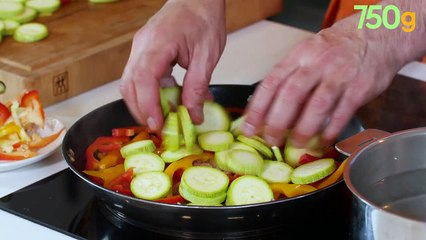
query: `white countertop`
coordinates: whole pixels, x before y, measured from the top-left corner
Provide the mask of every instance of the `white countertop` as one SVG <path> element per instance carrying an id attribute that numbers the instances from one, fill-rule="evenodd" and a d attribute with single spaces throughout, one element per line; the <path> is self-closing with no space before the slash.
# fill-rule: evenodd
<path id="1" fill-rule="evenodd" d="M 312 33 L 268 21 L 262 21 L 229 35 L 227 45 L 223 55 L 213 75 L 212 84 L 251 84 L 262 79 L 272 68 L 296 43 L 312 34 Z M 117 80 L 52 106 L 46 108 L 46 114 L 60 120 L 68 128 L 77 120 L 92 110 L 107 103 L 121 98 L 118 89 L 119 81 Z M 0 198 L 68 167 L 59 150 L 51 156 L 38 163 L 16 170 L 0 173 Z M 0 210 L 0 239 L 72 239 L 66 235 Z M 426 65 L 418 63 L 411 63 L 402 70 L 401 74 L 420 79 L 426 81 Z M 180 84 L 184 74 L 184 69 L 176 67 L 173 73 Z"/>

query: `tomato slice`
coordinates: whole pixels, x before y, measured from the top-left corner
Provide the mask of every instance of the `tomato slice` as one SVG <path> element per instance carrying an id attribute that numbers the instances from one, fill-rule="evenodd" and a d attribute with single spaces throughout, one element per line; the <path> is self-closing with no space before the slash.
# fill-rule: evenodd
<path id="1" fill-rule="evenodd" d="M 0 125 L 3 125 L 8 119 L 11 115 L 11 112 L 10 111 L 4 104 L 0 103 Z"/>
<path id="2" fill-rule="evenodd" d="M 35 123 L 38 125 L 43 127 L 44 125 L 45 116 L 43 108 L 40 100 L 38 91 L 36 90 L 32 90 L 27 92 L 23 95 L 21 99 L 20 106 L 26 108 L 30 108 L 33 114 L 31 115 L 33 119 L 30 119 L 30 121 Z"/>

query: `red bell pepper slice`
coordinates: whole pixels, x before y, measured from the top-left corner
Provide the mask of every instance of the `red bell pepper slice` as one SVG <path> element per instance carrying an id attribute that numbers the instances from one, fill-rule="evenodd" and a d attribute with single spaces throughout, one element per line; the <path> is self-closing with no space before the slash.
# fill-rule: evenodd
<path id="1" fill-rule="evenodd" d="M 39 94 L 37 90 L 32 90 L 27 92 L 22 96 L 20 104 L 21 107 L 30 108 L 31 108 L 33 112 L 36 119 L 32 119 L 33 121 L 43 127 L 44 125 L 45 116 L 41 101 L 40 102 Z"/>
<path id="2" fill-rule="evenodd" d="M 134 136 L 139 133 L 143 131 L 147 131 L 148 130 L 146 127 L 140 126 L 129 126 L 131 127 L 126 127 L 116 128 L 112 129 L 112 136 L 125 136 L 130 137 Z"/>
<path id="3" fill-rule="evenodd" d="M 129 142 L 129 137 L 98 137 L 86 150 L 86 170 L 96 170 L 101 169 L 100 162 L 97 156 L 98 151 L 99 152 L 109 152 L 115 150 L 119 150 L 125 143 Z"/>
<path id="4" fill-rule="evenodd" d="M 305 154 L 301 156 L 299 160 L 300 165 L 301 164 L 304 164 L 320 159 L 319 157 L 316 157 L 309 154 Z"/>
<path id="5" fill-rule="evenodd" d="M 8 119 L 11 115 L 11 112 L 10 111 L 4 104 L 0 103 L 0 125 L 3 125 Z"/>
<path id="6" fill-rule="evenodd" d="M 133 195 L 130 189 L 130 184 L 133 177 L 133 168 L 129 168 L 129 169 L 117 178 L 110 182 L 108 186 L 105 186 L 109 189 L 116 192 L 130 196 L 134 196 Z"/>
<path id="7" fill-rule="evenodd" d="M 154 200 L 157 202 L 172 204 L 184 203 L 188 202 L 180 195 L 173 195 L 175 196 L 170 196 L 160 199 Z"/>

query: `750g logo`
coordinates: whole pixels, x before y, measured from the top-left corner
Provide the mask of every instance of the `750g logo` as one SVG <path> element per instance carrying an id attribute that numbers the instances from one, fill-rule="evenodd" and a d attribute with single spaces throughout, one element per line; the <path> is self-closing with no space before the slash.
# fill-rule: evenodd
<path id="1" fill-rule="evenodd" d="M 416 16 L 415 12 L 403 12 L 402 15 L 398 7 L 394 5 L 388 5 L 383 7 L 382 5 L 354 5 L 354 10 L 360 10 L 361 12 L 358 29 L 362 29 L 364 25 L 370 29 L 377 29 L 383 25 L 385 28 L 393 30 L 399 27 L 402 22 L 402 30 L 405 32 L 411 32 L 415 30 L 416 24 Z"/>

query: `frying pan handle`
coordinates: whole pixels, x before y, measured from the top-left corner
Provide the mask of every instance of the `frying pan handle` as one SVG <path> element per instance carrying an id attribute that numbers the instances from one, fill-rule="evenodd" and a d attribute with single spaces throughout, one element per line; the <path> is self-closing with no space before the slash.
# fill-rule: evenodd
<path id="1" fill-rule="evenodd" d="M 365 147 L 374 142 L 390 135 L 391 133 L 384 131 L 376 129 L 367 129 L 363 131 L 342 141 L 335 144 L 335 148 L 342 154 L 349 156 L 353 153 Z"/>

